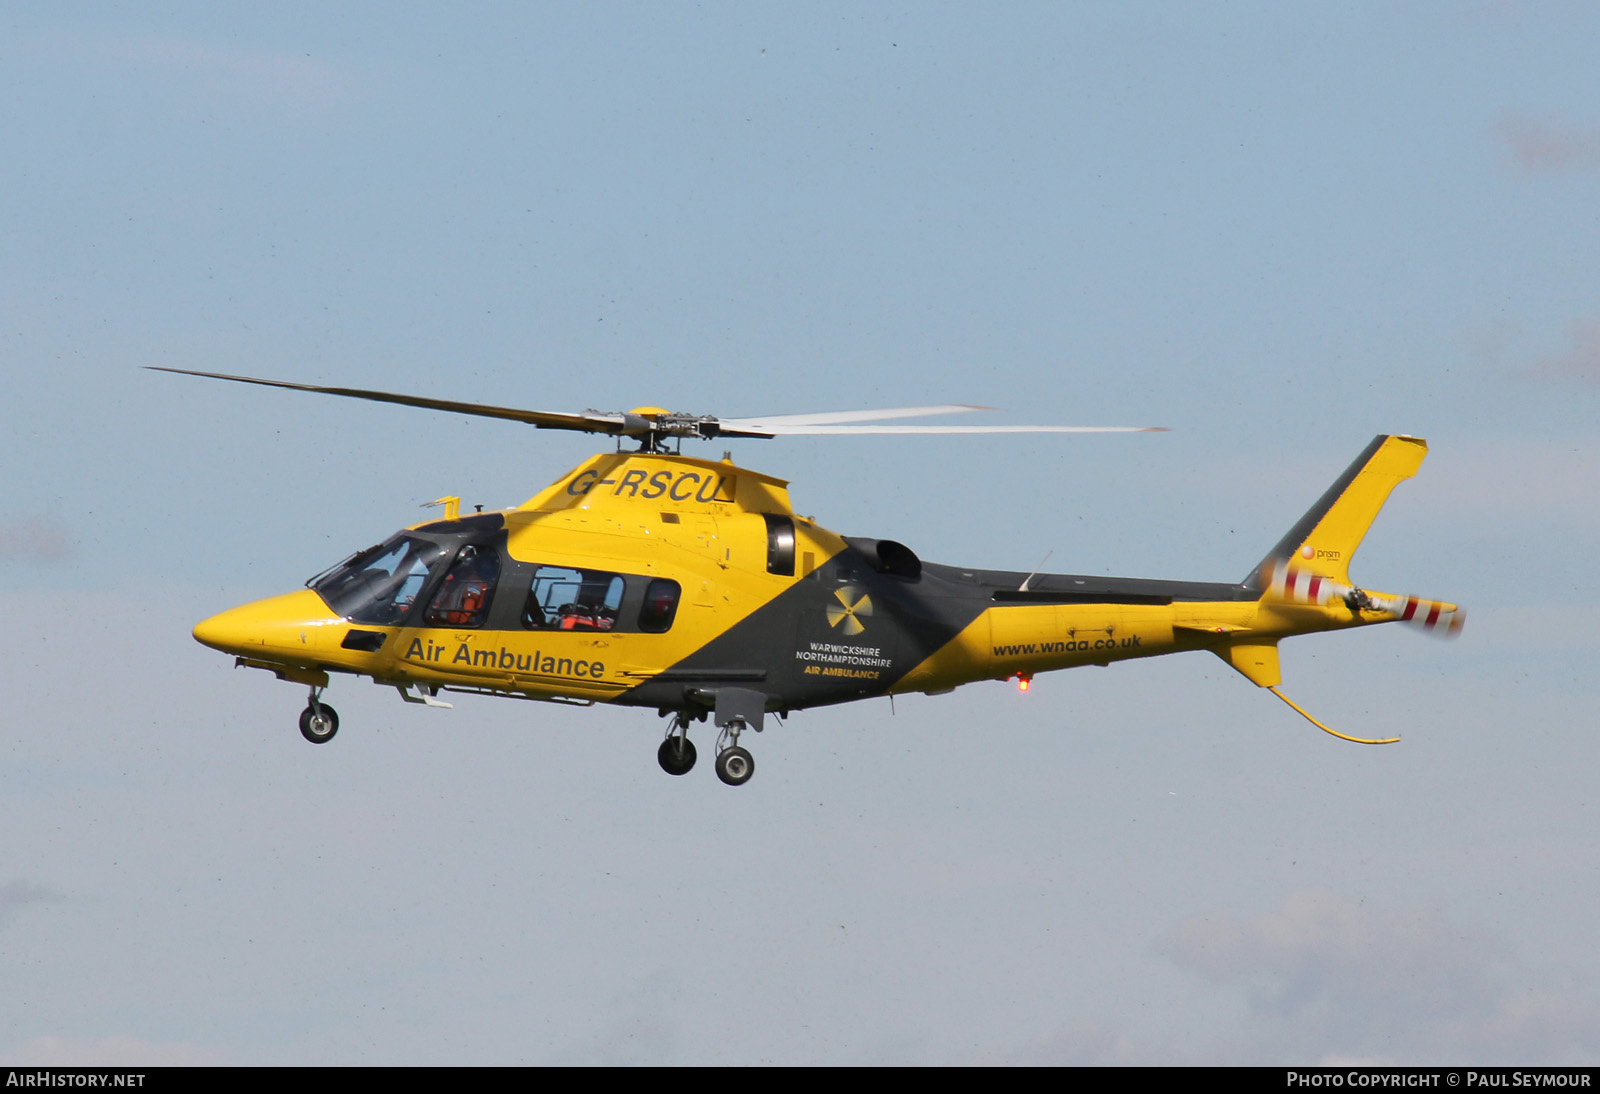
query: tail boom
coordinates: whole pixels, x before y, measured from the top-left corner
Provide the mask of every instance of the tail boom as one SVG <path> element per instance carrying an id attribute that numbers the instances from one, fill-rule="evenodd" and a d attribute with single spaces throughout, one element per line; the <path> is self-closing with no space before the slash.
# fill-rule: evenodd
<path id="1" fill-rule="evenodd" d="M 981 571 L 926 565 L 923 580 L 938 578 L 950 586 L 939 593 L 954 600 L 981 600 L 983 605 L 949 641 L 933 651 L 890 690 L 937 693 L 974 680 L 1015 678 L 1025 687 L 1037 672 L 1208 649 L 1253 683 L 1268 690 L 1322 730 L 1348 741 L 1373 744 L 1393 741 L 1349 736 L 1324 725 L 1282 692 L 1278 645 L 1284 637 L 1397 621 L 1447 638 L 1460 632 L 1466 613 L 1456 605 L 1407 595 L 1365 591 L 1349 581 L 1349 561 L 1396 485 L 1415 473 L 1426 455 L 1426 441 L 1399 435 L 1379 435 L 1241 583 L 1172 582 L 1073 575 Z"/>

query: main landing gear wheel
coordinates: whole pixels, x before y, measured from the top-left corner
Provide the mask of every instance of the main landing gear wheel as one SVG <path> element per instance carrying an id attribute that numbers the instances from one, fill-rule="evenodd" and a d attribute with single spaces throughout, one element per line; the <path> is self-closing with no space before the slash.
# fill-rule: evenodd
<path id="1" fill-rule="evenodd" d="M 300 716 L 299 722 L 300 730 L 305 739 L 316 744 L 326 743 L 333 738 L 337 731 L 339 722 L 337 713 L 331 706 L 313 702 L 307 706 Z"/>
<path id="2" fill-rule="evenodd" d="M 726 749 L 718 754 L 715 765 L 718 778 L 729 786 L 738 786 L 748 781 L 754 773 L 754 763 L 751 754 L 741 747 L 734 746 Z"/>
<path id="3" fill-rule="evenodd" d="M 669 774 L 677 776 L 686 774 L 693 768 L 697 757 L 695 746 L 683 735 L 673 733 L 665 739 L 658 750 L 658 762 L 663 770 Z"/>

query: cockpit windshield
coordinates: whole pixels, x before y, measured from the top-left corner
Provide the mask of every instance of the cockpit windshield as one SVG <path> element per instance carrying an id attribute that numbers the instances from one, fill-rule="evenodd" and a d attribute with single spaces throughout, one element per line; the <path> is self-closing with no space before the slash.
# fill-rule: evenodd
<path id="1" fill-rule="evenodd" d="M 378 625 L 394 625 L 402 622 L 426 584 L 431 573 L 435 572 L 450 549 L 435 542 L 401 533 L 380 544 L 360 553 L 313 582 L 312 587 L 336 613 L 354 622 Z"/>

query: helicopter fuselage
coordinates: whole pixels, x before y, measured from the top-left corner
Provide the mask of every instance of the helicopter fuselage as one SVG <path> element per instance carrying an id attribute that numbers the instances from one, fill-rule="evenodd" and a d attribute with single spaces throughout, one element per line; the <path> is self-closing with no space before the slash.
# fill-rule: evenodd
<path id="1" fill-rule="evenodd" d="M 227 611 L 196 626 L 198 640 L 290 680 L 323 687 L 330 673 L 353 673 L 426 696 L 449 690 L 644 706 L 695 717 L 717 710 L 720 695 L 735 694 L 764 711 L 784 712 L 901 692 L 940 692 L 980 679 L 1029 679 L 1038 672 L 1210 647 L 1258 684 L 1277 684 L 1276 641 L 1284 635 L 1388 620 L 1391 615 L 1275 602 L 1255 583 L 1180 582 L 981 570 L 925 563 L 899 542 L 842 537 L 792 511 L 785 482 L 732 464 L 670 455 L 619 452 L 595 456 L 516 509 L 414 525 L 308 582 L 309 589 Z"/>
<path id="2" fill-rule="evenodd" d="M 1350 584 L 1348 562 L 1395 485 L 1415 473 L 1428 448 L 1421 438 L 1380 434 L 1240 583 L 1186 582 L 979 570 L 925 563 L 900 542 L 843 537 L 792 511 L 785 482 L 747 469 L 668 453 L 667 444 L 716 437 L 767 438 L 788 435 L 1161 432 L 1155 427 L 881 425 L 984 408 L 953 404 L 735 419 L 638 407 L 631 411 L 572 414 L 162 367 L 159 371 L 491 418 L 638 441 L 641 450 L 596 455 L 514 510 L 460 516 L 458 499 L 446 499 L 445 519 L 412 526 L 309 580 L 308 589 L 223 611 L 193 628 L 198 641 L 311 689 L 299 731 L 314 744 L 333 739 L 339 716 L 320 699 L 333 673 L 365 675 L 416 702 L 439 706 L 442 690 L 586 704 L 601 702 L 651 707 L 674 717 L 656 756 L 668 774 L 685 775 L 696 763 L 688 727 L 709 717 L 718 730 L 716 771 L 731 786 L 749 781 L 755 764 L 738 735 L 761 726 L 765 715 L 906 692 L 941 693 L 976 680 L 1017 678 L 1024 689 L 1038 672 L 1205 648 L 1333 736 L 1366 743 L 1325 726 L 1279 690 L 1278 642 L 1287 636 L 1398 620 L 1445 637 L 1459 633 L 1465 614 L 1454 604 L 1368 591 Z"/>

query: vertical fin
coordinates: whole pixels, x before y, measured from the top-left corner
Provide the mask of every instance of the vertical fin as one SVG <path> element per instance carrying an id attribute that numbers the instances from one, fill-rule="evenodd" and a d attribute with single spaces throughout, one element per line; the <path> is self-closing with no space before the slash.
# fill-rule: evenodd
<path id="1" fill-rule="evenodd" d="M 1398 435 L 1379 435 L 1268 554 L 1243 583 L 1251 589 L 1261 589 L 1261 570 L 1292 559 L 1297 567 L 1342 583 L 1349 583 L 1348 562 L 1397 483 L 1415 475 L 1427 452 L 1426 440 Z"/>

